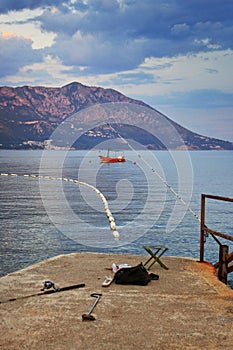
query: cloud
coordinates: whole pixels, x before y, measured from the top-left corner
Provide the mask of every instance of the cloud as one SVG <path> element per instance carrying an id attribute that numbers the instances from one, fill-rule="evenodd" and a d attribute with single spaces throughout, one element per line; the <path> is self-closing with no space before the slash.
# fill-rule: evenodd
<path id="1" fill-rule="evenodd" d="M 197 90 L 192 90 L 184 92 L 174 92 L 169 94 L 163 95 L 156 95 L 157 102 L 161 105 L 173 105 L 180 108 L 193 108 L 194 105 L 196 109 L 205 108 L 209 109 L 224 108 L 228 108 L 232 107 L 233 93 L 225 93 L 218 90 L 213 89 Z"/>
<path id="2" fill-rule="evenodd" d="M 46 0 L 36 1 L 32 0 L 12 1 L 2 0 L 0 7 L 3 13 L 10 11 L 21 11 L 26 8 L 31 9 L 42 8 L 41 14 L 27 20 L 33 22 L 45 33 L 50 33 L 52 40 L 48 41 L 50 45 L 44 48 L 44 57 L 49 55 L 60 60 L 67 66 L 85 67 L 86 74 L 106 74 L 126 71 L 137 67 L 151 57 L 161 58 L 227 49 L 233 47 L 233 3 L 229 1 L 221 2 L 216 0 L 212 1 L 200 1 L 172 0 L 162 1 L 147 0 L 143 1 L 135 0 L 92 0 L 78 1 Z M 22 60 L 22 66 L 29 63 Z"/>
<path id="3" fill-rule="evenodd" d="M 65 85 L 71 82 L 76 80 L 75 75 L 77 76 L 78 71 L 68 67 L 66 67 L 58 60 L 60 59 L 55 59 L 50 56 L 47 56 L 37 63 L 26 65 L 20 68 L 17 75 L 8 75 L 5 80 L 5 85 L 16 85 L 32 85 L 36 86 L 41 85 L 50 87 L 51 86 L 58 87 L 62 85 Z"/>
<path id="4" fill-rule="evenodd" d="M 139 69 L 156 76 L 155 82 L 156 80 L 159 84 L 150 89 L 151 95 L 156 94 L 164 94 L 175 91 L 177 92 L 181 92 L 198 89 L 197 90 L 217 89 L 227 93 L 231 92 L 233 88 L 233 85 L 231 77 L 229 73 L 231 70 L 233 55 L 233 50 L 224 50 L 222 51 L 216 51 L 204 53 L 200 53 L 195 55 L 182 55 L 175 57 L 151 58 L 146 60 L 139 68 Z M 160 78 L 158 82 L 158 77 Z"/>
<path id="5" fill-rule="evenodd" d="M 36 0 L 38 1 L 32 0 L 19 0 L 21 1 L 16 0 L 12 1 L 6 0 L 1 0 L 0 5 L 0 13 L 7 13 L 11 11 L 20 11 L 24 9 L 31 9 L 31 10 L 42 7 L 49 6 L 57 6 L 63 3 L 65 1 L 63 0 Z"/>
<path id="6" fill-rule="evenodd" d="M 160 1 L 148 0 L 146 1 L 89 1 L 72 3 L 72 12 L 69 7 L 61 6 L 55 10 L 46 9 L 42 15 L 35 19 L 40 22 L 42 30 L 58 34 L 49 54 L 58 56 L 67 65 L 85 66 L 88 74 L 95 73 L 99 74 L 104 73 L 119 72 L 123 70 L 133 69 L 144 62 L 147 57 L 173 57 L 178 55 L 191 54 L 232 48 L 233 24 L 230 20 L 233 16 L 229 13 L 227 17 L 222 16 L 223 6 L 219 1 L 189 1 L 180 0 Z M 233 5 L 227 3 L 228 11 Z"/>
<path id="7" fill-rule="evenodd" d="M 32 49 L 32 43 L 31 39 L 21 37 L 17 37 L 16 35 L 9 32 L 3 32 L 0 38 L 0 63 L 1 61 L 0 78 L 8 75 L 17 73 L 20 68 L 22 64 L 30 64 L 41 60 L 42 55 L 41 55 L 40 51 Z"/>
<path id="8" fill-rule="evenodd" d="M 215 109 L 231 121 L 232 117 L 231 95 L 233 88 L 231 76 L 233 52 L 233 0 L 227 0 L 143 0 L 37 0 L 0 0 L 0 7 L 0 75 L 2 84 L 13 85 L 24 84 L 54 86 L 60 86 L 73 81 L 79 81 L 86 84 L 113 88 L 133 98 L 139 99 L 155 107 L 162 107 L 165 114 L 173 110 L 177 112 L 177 119 L 183 113 L 184 118 L 188 118 L 186 111 L 197 110 L 203 115 L 209 113 L 211 119 Z"/>
<path id="9" fill-rule="evenodd" d="M 138 85 L 151 83 L 155 83 L 155 78 L 153 74 L 146 73 L 142 71 L 138 71 L 140 72 L 130 73 L 124 73 L 118 74 L 116 78 L 112 80 L 111 84 L 119 84 L 123 85 L 128 84 L 136 84 Z"/>

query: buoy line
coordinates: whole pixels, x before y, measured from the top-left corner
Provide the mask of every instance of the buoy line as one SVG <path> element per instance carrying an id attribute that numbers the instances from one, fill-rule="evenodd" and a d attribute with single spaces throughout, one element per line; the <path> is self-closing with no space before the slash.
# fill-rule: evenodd
<path id="1" fill-rule="evenodd" d="M 0 176 L 5 176 L 18 177 L 22 176 L 23 177 L 27 177 L 35 179 L 36 179 L 57 180 L 67 182 L 69 182 L 83 186 L 85 186 L 96 192 L 97 195 L 99 196 L 103 203 L 105 212 L 109 222 L 110 228 L 111 231 L 115 239 L 119 239 L 119 232 L 118 232 L 116 227 L 115 220 L 109 208 L 107 200 L 103 193 L 95 187 L 85 182 L 74 179 L 62 177 L 45 176 L 41 175 L 30 174 L 26 174 L 6 173 L 0 173 Z"/>
<path id="2" fill-rule="evenodd" d="M 173 187 L 153 168 L 133 147 L 114 127 L 108 122 L 105 124 L 110 127 L 117 135 L 137 156 L 139 158 L 147 165 L 147 167 L 151 169 L 153 173 L 157 174 L 156 175 L 161 181 L 170 191 L 187 209 L 200 223 L 202 221 L 198 215 L 182 197 L 179 193 L 177 193 Z"/>

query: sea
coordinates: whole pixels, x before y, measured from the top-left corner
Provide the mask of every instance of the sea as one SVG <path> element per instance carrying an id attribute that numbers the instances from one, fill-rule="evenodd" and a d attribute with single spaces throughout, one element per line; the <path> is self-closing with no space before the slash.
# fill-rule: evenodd
<path id="1" fill-rule="evenodd" d="M 169 248 L 164 255 L 193 258 L 198 260 L 200 256 L 200 232 L 201 194 L 208 194 L 233 198 L 233 151 L 156 151 L 134 150 L 124 151 L 126 163 L 101 163 L 99 156 L 106 154 L 105 150 L 78 151 L 74 150 L 0 150 L 0 277 L 54 256 L 76 252 L 98 252 L 118 254 L 146 254 L 143 245 L 163 245 Z M 206 198 L 205 219 L 206 226 L 214 230 L 233 236 L 233 203 Z M 218 262 L 219 243 L 229 245 L 229 252 L 233 250 L 233 242 L 222 239 L 214 240 L 210 234 L 206 239 L 204 250 L 204 259 L 212 263 Z M 127 261 L 112 261 L 116 263 L 127 263 Z M 233 281 L 233 276 L 229 273 L 229 279 Z"/>

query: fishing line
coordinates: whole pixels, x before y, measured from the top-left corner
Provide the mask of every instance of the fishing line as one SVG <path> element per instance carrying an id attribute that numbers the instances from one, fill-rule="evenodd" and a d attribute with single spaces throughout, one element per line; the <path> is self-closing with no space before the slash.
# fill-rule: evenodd
<path id="1" fill-rule="evenodd" d="M 151 166 L 133 147 L 110 123 L 106 123 L 106 125 L 110 127 L 125 144 L 135 153 L 136 153 L 137 157 L 141 159 L 152 171 L 161 181 L 170 191 L 187 209 L 200 223 L 201 221 L 201 219 L 189 205 L 182 197 L 179 193 L 177 193 L 173 187 L 160 175 L 158 171 Z"/>
<path id="2" fill-rule="evenodd" d="M 108 217 L 110 228 L 115 239 L 119 239 L 119 233 L 116 228 L 115 220 L 109 208 L 107 200 L 103 194 L 95 187 L 85 182 L 75 179 L 59 177 L 46 176 L 30 174 L 24 174 L 22 175 L 14 173 L 0 173 L 0 176 L 9 176 L 16 177 L 20 176 L 28 178 L 39 179 L 54 180 L 58 180 L 66 182 L 70 182 L 76 184 L 87 187 L 92 190 L 95 191 L 98 196 L 99 196 L 103 203 L 106 215 Z"/>

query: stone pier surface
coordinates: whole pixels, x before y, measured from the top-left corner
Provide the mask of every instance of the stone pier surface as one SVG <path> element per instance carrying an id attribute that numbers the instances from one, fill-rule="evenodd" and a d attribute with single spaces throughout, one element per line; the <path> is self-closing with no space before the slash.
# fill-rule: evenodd
<path id="1" fill-rule="evenodd" d="M 229 350 L 233 348 L 233 290 L 222 283 L 218 280 L 212 265 L 191 259 L 178 257 L 163 257 L 163 262 L 168 266 L 169 270 L 162 269 L 156 262 L 149 271 L 159 275 L 159 280 L 151 280 L 147 286 L 125 285 L 118 285 L 113 282 L 109 287 L 101 287 L 105 277 L 114 274 L 105 268 L 111 267 L 113 263 L 120 264 L 126 263 L 132 266 L 147 260 L 148 256 L 84 253 L 74 253 L 53 258 L 0 278 L 0 335 L 0 350 L 37 349 L 76 350 L 107 350 L 176 349 L 220 349 Z M 85 288 L 76 289 L 2 303 L 11 298 L 15 298 L 39 292 L 45 280 L 50 280 L 60 287 L 76 284 L 85 283 Z M 93 312 L 95 321 L 82 321 L 82 314 L 87 313 L 95 300 L 90 293 L 103 293 Z"/>

